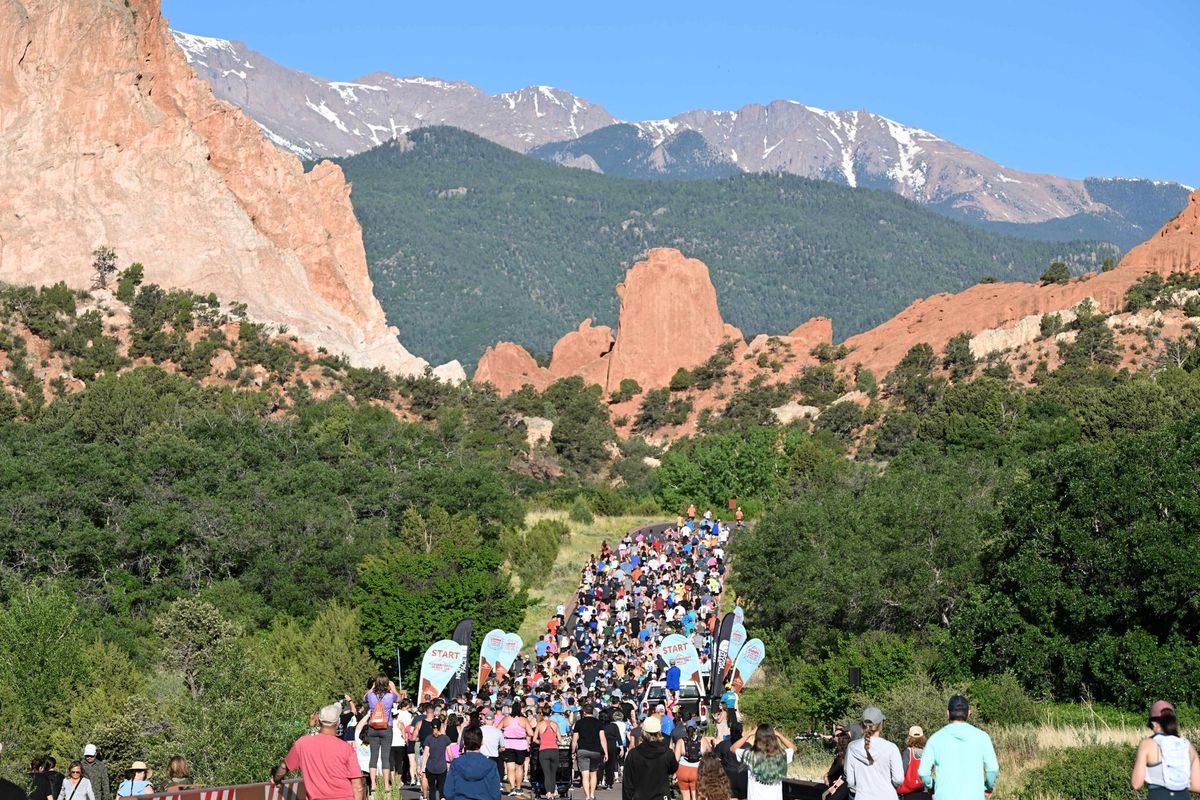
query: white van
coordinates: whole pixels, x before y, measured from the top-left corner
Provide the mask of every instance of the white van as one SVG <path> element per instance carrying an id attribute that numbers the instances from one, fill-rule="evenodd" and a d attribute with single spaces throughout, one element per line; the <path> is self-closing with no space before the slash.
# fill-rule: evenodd
<path id="1" fill-rule="evenodd" d="M 695 682 L 682 682 L 677 698 L 678 709 L 685 714 L 690 714 L 703 721 L 707 718 L 708 708 L 708 699 L 704 694 L 699 684 Z M 647 684 L 639 707 L 640 717 L 644 718 L 653 712 L 654 708 L 660 703 L 665 705 L 667 697 L 666 681 L 653 681 Z"/>

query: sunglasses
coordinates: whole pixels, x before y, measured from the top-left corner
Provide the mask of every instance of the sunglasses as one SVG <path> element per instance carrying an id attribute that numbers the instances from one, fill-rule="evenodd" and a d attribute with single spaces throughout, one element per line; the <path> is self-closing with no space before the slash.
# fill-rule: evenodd
<path id="1" fill-rule="evenodd" d="M 82 775 L 81 770 L 71 770 L 69 774 L 72 775 Z"/>

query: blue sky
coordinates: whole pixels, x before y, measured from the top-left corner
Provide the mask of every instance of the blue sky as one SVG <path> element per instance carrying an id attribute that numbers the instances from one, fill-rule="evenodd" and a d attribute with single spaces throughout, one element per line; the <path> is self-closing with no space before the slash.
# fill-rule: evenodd
<path id="1" fill-rule="evenodd" d="M 693 108 L 735 109 L 747 103 L 785 98 L 832 110 L 863 108 L 931 131 L 1014 168 L 1080 178 L 1091 175 L 1141 176 L 1200 185 L 1200 92 L 1195 87 L 1195 58 L 1200 49 L 1200 4 L 1197 0 L 942 2 L 742 2 L 465 3 L 376 0 L 162 0 L 173 27 L 192 33 L 238 39 L 282 64 L 326 77 L 347 80 L 375 71 L 466 80 L 494 93 L 539 83 L 565 88 L 628 120 L 666 117 Z"/>

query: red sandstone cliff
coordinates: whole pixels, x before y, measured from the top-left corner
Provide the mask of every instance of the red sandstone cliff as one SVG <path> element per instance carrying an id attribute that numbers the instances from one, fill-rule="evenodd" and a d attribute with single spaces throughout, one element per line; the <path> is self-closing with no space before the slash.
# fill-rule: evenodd
<path id="1" fill-rule="evenodd" d="M 0 196 L 0 280 L 40 284 L 62 280 L 79 288 L 90 284 L 90 251 L 103 244 L 116 248 L 122 263 L 144 262 L 148 280 L 246 302 L 253 318 L 285 324 L 307 341 L 348 355 L 352 362 L 414 372 L 426 366 L 401 346 L 373 294 L 359 228 L 349 201 L 349 188 L 339 167 L 325 162 L 306 175 L 299 161 L 268 143 L 254 121 L 232 106 L 214 98 L 207 84 L 195 76 L 168 30 L 157 0 L 6 0 L 0 4 Z"/>

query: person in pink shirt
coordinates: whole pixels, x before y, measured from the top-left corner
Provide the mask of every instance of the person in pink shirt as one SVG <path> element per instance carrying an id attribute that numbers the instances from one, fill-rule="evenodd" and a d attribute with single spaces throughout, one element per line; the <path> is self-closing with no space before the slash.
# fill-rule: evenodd
<path id="1" fill-rule="evenodd" d="M 351 744 L 336 736 L 341 714 L 340 704 L 334 703 L 321 709 L 318 715 L 320 730 L 317 735 L 304 735 L 294 743 L 284 760 L 275 770 L 273 780 L 279 784 L 289 772 L 299 771 L 303 778 L 306 795 L 310 800 L 364 800 L 364 785 L 356 754 Z"/>

